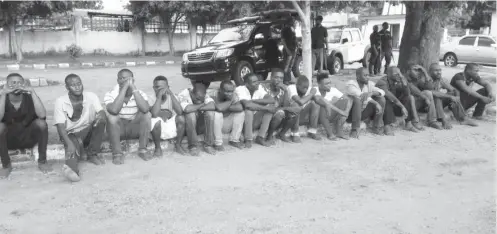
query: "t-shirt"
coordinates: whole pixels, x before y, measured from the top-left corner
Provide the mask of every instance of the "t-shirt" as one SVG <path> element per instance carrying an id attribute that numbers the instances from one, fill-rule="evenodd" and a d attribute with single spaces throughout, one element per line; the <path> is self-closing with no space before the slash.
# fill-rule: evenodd
<path id="1" fill-rule="evenodd" d="M 291 27 L 286 27 L 282 29 L 281 33 L 282 39 L 285 39 L 285 42 L 290 51 L 294 52 L 296 50 L 297 42 L 296 36 Z"/>
<path id="2" fill-rule="evenodd" d="M 293 85 L 289 85 L 287 89 L 289 100 L 290 98 L 290 103 L 292 103 L 292 105 L 295 101 L 293 99 L 294 96 L 299 96 L 298 93 L 297 88 L 295 84 L 291 84 Z M 310 87 L 307 91 L 303 96 L 308 95 L 310 93 L 311 89 L 318 89 L 316 87 Z M 320 92 L 317 90 L 315 96 L 321 96 Z M 308 102 L 303 104 L 303 106 L 304 106 L 311 102 L 310 101 Z"/>
<path id="3" fill-rule="evenodd" d="M 160 108 L 161 112 L 164 111 L 169 111 L 171 112 L 171 116 L 173 116 L 177 114 L 174 110 L 173 107 L 173 103 L 170 95 L 168 94 L 165 101 L 162 103 Z M 147 99 L 149 100 L 149 104 L 151 107 L 155 104 L 156 100 L 157 100 L 156 95 L 152 95 Z"/>
<path id="4" fill-rule="evenodd" d="M 237 95 L 238 100 L 242 101 L 243 100 L 251 100 L 264 99 L 264 98 L 267 94 L 267 93 L 264 88 L 260 87 L 262 86 L 260 84 L 259 87 L 251 96 L 250 92 L 246 86 L 240 86 L 236 87 L 235 91 L 236 97 Z"/>
<path id="5" fill-rule="evenodd" d="M 279 62 L 280 52 L 278 46 L 278 42 L 274 39 L 270 38 L 272 39 L 268 39 L 265 44 L 265 52 L 266 66 L 269 68 L 277 67 L 279 66 Z"/>
<path id="6" fill-rule="evenodd" d="M 376 84 L 376 88 L 377 87 L 385 91 L 389 91 L 390 92 L 398 98 L 403 97 L 407 97 L 411 95 L 411 92 L 408 85 L 405 86 L 401 84 L 395 84 L 397 85 L 390 83 L 390 82 L 386 76 L 385 76 L 379 80 Z"/>
<path id="7" fill-rule="evenodd" d="M 376 46 L 374 47 L 379 48 L 381 44 L 381 34 L 380 36 L 379 32 L 373 32 L 372 34 L 371 32 L 370 39 L 370 44 Z"/>
<path id="8" fill-rule="evenodd" d="M 480 82 L 480 78 L 472 78 L 468 77 L 463 73 L 465 72 L 461 72 L 456 74 L 455 74 L 453 78 L 451 80 L 450 85 L 454 87 L 459 90 L 460 90 L 460 88 L 456 83 L 456 81 L 460 80 L 465 82 L 468 86 L 472 87 L 475 82 L 478 83 Z"/>
<path id="9" fill-rule="evenodd" d="M 334 99 L 338 99 L 342 97 L 343 95 L 344 94 L 337 89 L 331 86 L 330 91 L 326 92 L 324 95 L 319 92 L 318 91 L 319 95 L 323 96 L 324 100 L 328 101 L 329 102 L 333 101 Z"/>
<path id="10" fill-rule="evenodd" d="M 80 117 L 77 121 L 73 121 L 69 118 L 74 115 L 74 110 L 68 94 L 64 95 L 60 97 L 55 101 L 54 116 L 54 125 L 61 124 L 65 124 L 65 128 L 68 133 L 73 133 L 78 132 L 86 128 L 93 123 L 96 118 L 97 113 L 103 110 L 102 106 L 98 97 L 96 94 L 89 92 L 83 92 L 83 107 L 82 112 Z"/>
<path id="11" fill-rule="evenodd" d="M 326 41 L 326 39 L 328 36 L 327 30 L 321 25 L 314 27 L 311 31 L 312 49 L 319 49 L 324 48 Z"/>
<path id="12" fill-rule="evenodd" d="M 381 89 L 375 86 L 375 83 L 371 81 L 367 81 L 369 82 L 361 88 L 356 79 L 352 80 L 347 81 L 347 87 L 346 92 L 347 94 L 352 96 L 359 97 L 364 93 L 368 93 L 377 92 L 381 95 L 379 96 L 384 96 L 385 92 Z M 365 100 L 362 100 L 363 108 L 365 108 L 367 104 L 373 100 L 371 97 L 370 97 Z"/>
<path id="13" fill-rule="evenodd" d="M 384 51 L 390 51 L 392 48 L 392 36 L 390 32 L 390 31 L 381 29 L 379 33 L 381 37 L 381 49 Z"/>
<path id="14" fill-rule="evenodd" d="M 134 93 L 130 98 L 128 102 L 124 102 L 122 107 L 119 113 L 120 118 L 129 120 L 134 119 L 139 110 L 136 103 L 134 95 Z M 114 102 L 117 97 L 118 96 L 120 91 L 119 89 L 119 85 L 116 85 L 113 89 L 112 91 L 106 93 L 104 97 L 104 101 L 105 105 L 107 105 Z M 138 91 L 145 100 L 146 101 L 148 101 L 148 97 L 145 93 L 140 90 Z"/>
<path id="15" fill-rule="evenodd" d="M 285 95 L 284 97 L 285 92 L 279 88 L 277 92 L 273 92 L 271 89 L 271 85 L 269 84 L 262 84 L 259 86 L 259 90 L 261 90 L 261 88 L 264 92 L 261 91 L 261 95 L 262 93 L 266 93 L 264 95 L 268 94 L 276 100 L 278 101 L 279 105 L 279 106 L 283 106 L 285 100 L 284 99 Z"/>
<path id="16" fill-rule="evenodd" d="M 27 126 L 33 122 L 34 120 L 38 118 L 35 112 L 34 104 L 31 95 L 26 93 L 22 93 L 22 101 L 17 111 L 10 101 L 8 93 L 5 100 L 5 112 L 3 117 L 2 122 L 8 125 L 16 123 L 17 124 L 22 124 L 23 126 Z"/>
<path id="17" fill-rule="evenodd" d="M 189 89 L 185 89 L 178 94 L 178 100 L 180 103 L 182 109 L 185 110 L 185 108 L 189 105 L 193 104 L 193 102 L 191 96 L 191 89 L 187 88 Z M 206 94 L 204 102 L 204 104 L 207 104 L 215 101 L 207 94 Z"/>

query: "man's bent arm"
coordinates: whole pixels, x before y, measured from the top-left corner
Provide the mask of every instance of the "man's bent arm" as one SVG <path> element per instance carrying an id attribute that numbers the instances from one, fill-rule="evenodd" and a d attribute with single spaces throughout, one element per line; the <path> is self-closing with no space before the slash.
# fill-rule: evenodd
<path id="1" fill-rule="evenodd" d="M 0 118 L 0 122 L 3 118 L 5 113 L 5 108 L 6 96 L 9 94 L 5 93 L 4 93 L 0 91 Z"/>
<path id="2" fill-rule="evenodd" d="M 175 111 L 177 115 L 181 115 L 183 111 L 181 107 L 181 105 L 179 101 L 174 94 L 169 95 L 170 99 L 171 98 L 173 110 Z"/>
<path id="3" fill-rule="evenodd" d="M 236 102 L 236 103 L 230 105 L 228 109 L 228 111 L 233 112 L 242 112 L 244 110 L 242 104 L 240 102 Z"/>
<path id="4" fill-rule="evenodd" d="M 65 128 L 65 124 L 61 123 L 57 124 L 56 123 L 57 130 L 59 135 L 64 141 L 66 145 L 69 144 L 73 143 L 72 142 L 68 135 L 67 130 Z"/>
<path id="5" fill-rule="evenodd" d="M 190 104 L 185 107 L 183 111 L 184 114 L 188 114 L 200 110 L 200 108 L 204 106 L 205 104 L 201 103 L 203 104 Z"/>
<path id="6" fill-rule="evenodd" d="M 224 102 L 219 103 L 215 103 L 215 107 L 216 111 L 220 112 L 224 112 L 227 111 L 232 104 L 233 102 L 233 100 L 229 100 Z"/>
<path id="7" fill-rule="evenodd" d="M 464 92 L 468 93 L 471 96 L 475 97 L 479 99 L 483 99 L 484 97 L 466 85 L 464 81 L 462 80 L 457 80 L 456 83 L 460 89 Z"/>
<path id="8" fill-rule="evenodd" d="M 150 110 L 152 117 L 153 118 L 159 117 L 158 116 L 158 115 L 161 109 L 161 105 L 162 99 L 160 98 L 156 98 L 156 100 L 154 104 L 151 108 Z"/>
<path id="9" fill-rule="evenodd" d="M 309 94 L 302 97 L 297 96 L 299 95 L 294 95 L 291 97 L 299 106 L 303 106 L 304 104 L 308 102 L 312 99 L 313 99 L 314 95 Z"/>
<path id="10" fill-rule="evenodd" d="M 216 111 L 216 109 L 215 102 L 213 101 L 211 102 L 210 102 L 206 104 L 200 108 L 198 109 L 201 111 Z"/>
<path id="11" fill-rule="evenodd" d="M 133 94 L 135 98 L 135 101 L 139 110 L 143 113 L 147 113 L 150 109 L 149 103 L 148 103 L 138 90 L 135 90 Z"/>
<path id="12" fill-rule="evenodd" d="M 110 114 L 115 115 L 119 114 L 123 106 L 125 97 L 127 90 L 123 89 L 122 89 L 112 103 L 107 104 L 106 107 L 107 110 Z"/>
<path id="13" fill-rule="evenodd" d="M 489 97 L 492 97 L 493 95 L 493 91 L 492 87 L 489 82 L 481 80 L 481 77 L 477 83 L 485 88 L 487 92 Z"/>
<path id="14" fill-rule="evenodd" d="M 35 112 L 38 118 L 45 119 L 46 117 L 46 111 L 44 106 L 37 94 L 33 91 L 32 93 L 31 91 L 31 96 L 33 101 Z"/>

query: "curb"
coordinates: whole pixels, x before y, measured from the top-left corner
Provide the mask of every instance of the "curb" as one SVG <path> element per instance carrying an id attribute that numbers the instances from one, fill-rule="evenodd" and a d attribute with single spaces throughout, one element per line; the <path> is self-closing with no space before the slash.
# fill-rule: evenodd
<path id="1" fill-rule="evenodd" d="M 39 70 L 54 69 L 81 68 L 85 69 L 90 68 L 115 67 L 130 67 L 147 66 L 170 65 L 180 63 L 180 61 L 164 60 L 151 60 L 147 61 L 128 61 L 124 62 L 120 61 L 92 62 L 68 63 L 48 64 L 6 64 L 0 65 L 0 70 L 14 71 L 25 70 Z"/>

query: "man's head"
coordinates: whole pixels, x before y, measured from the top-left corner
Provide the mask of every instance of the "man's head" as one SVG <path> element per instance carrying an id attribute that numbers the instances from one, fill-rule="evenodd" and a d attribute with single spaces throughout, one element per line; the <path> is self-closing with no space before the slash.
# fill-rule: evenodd
<path id="1" fill-rule="evenodd" d="M 271 80 L 273 85 L 277 85 L 283 82 L 284 75 L 284 71 L 280 68 L 273 68 L 271 71 Z"/>
<path id="2" fill-rule="evenodd" d="M 373 27 L 373 31 L 376 32 L 378 32 L 379 28 L 378 25 L 374 25 Z"/>
<path id="3" fill-rule="evenodd" d="M 421 70 L 418 69 L 415 63 L 409 63 L 408 68 L 409 66 L 409 70 L 407 71 L 407 75 L 413 80 L 419 80 L 423 74 Z"/>
<path id="4" fill-rule="evenodd" d="M 389 24 L 386 22 L 385 21 L 382 25 L 382 27 L 385 31 L 386 30 L 389 28 Z"/>
<path id="5" fill-rule="evenodd" d="M 121 69 L 118 73 L 117 75 L 118 77 L 117 81 L 119 85 L 120 89 L 121 88 L 125 85 L 125 82 L 129 79 L 131 79 L 134 84 L 134 82 L 133 73 L 128 69 Z"/>
<path id="6" fill-rule="evenodd" d="M 387 79 L 391 82 L 395 84 L 397 84 L 401 82 L 402 76 L 401 72 L 399 68 L 394 66 L 390 66 L 387 70 Z"/>
<path id="7" fill-rule="evenodd" d="M 465 66 L 464 73 L 467 77 L 474 79 L 478 78 L 479 76 L 479 65 L 475 63 L 470 63 Z"/>
<path id="8" fill-rule="evenodd" d="M 6 79 L 6 83 L 7 87 L 8 87 L 13 90 L 17 89 L 24 85 L 25 82 L 23 77 L 20 74 L 16 73 L 12 73 L 8 75 Z"/>
<path id="9" fill-rule="evenodd" d="M 429 68 L 429 73 L 433 80 L 438 80 L 442 79 L 442 71 L 440 66 L 438 62 L 436 63 L 432 63 Z"/>
<path id="10" fill-rule="evenodd" d="M 257 90 L 259 85 L 259 78 L 257 74 L 253 73 L 248 73 L 250 74 L 245 75 L 243 79 L 244 79 L 245 86 L 246 86 L 248 90 L 253 91 Z"/>
<path id="11" fill-rule="evenodd" d="M 71 95 L 76 96 L 81 96 L 83 92 L 84 88 L 81 80 L 79 76 L 75 74 L 71 73 L 65 77 L 65 84 L 66 88 Z"/>
<path id="12" fill-rule="evenodd" d="M 206 94 L 206 87 L 204 83 L 200 82 L 195 82 L 193 83 L 192 98 L 192 102 L 195 104 L 200 104 L 204 103 Z"/>
<path id="13" fill-rule="evenodd" d="M 319 87 L 319 89 L 325 91 L 325 92 L 329 92 L 331 90 L 332 84 L 330 77 L 325 73 L 320 73 L 322 74 L 318 74 L 317 79 Z"/>
<path id="14" fill-rule="evenodd" d="M 318 26 L 322 24 L 323 18 L 321 15 L 318 15 L 316 18 L 316 25 L 318 25 Z"/>
<path id="15" fill-rule="evenodd" d="M 356 79 L 359 84 L 367 84 L 369 81 L 369 79 L 366 74 L 367 72 L 366 68 L 362 67 L 361 67 L 357 69 L 356 70 Z"/>
<path id="16" fill-rule="evenodd" d="M 153 81 L 153 87 L 155 94 L 158 94 L 162 89 L 169 88 L 168 81 L 166 77 L 161 75 L 156 77 L 155 77 Z"/>
<path id="17" fill-rule="evenodd" d="M 231 100 L 233 97 L 234 92 L 235 88 L 234 84 L 229 80 L 225 80 L 221 82 L 219 91 L 222 96 L 226 100 Z"/>
<path id="18" fill-rule="evenodd" d="M 308 78 L 304 75 L 300 75 L 297 80 L 296 85 L 297 93 L 300 95 L 305 95 L 307 92 L 309 88 L 310 84 Z"/>

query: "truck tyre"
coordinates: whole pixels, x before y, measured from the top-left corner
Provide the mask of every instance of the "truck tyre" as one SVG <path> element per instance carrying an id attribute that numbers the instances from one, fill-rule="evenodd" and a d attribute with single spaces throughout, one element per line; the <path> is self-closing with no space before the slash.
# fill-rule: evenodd
<path id="1" fill-rule="evenodd" d="M 233 70 L 232 78 L 235 82 L 236 86 L 240 86 L 244 84 L 243 77 L 248 74 L 251 73 L 253 73 L 253 68 L 250 62 L 249 62 L 245 60 L 242 60 L 238 62 L 234 71 Z"/>
<path id="2" fill-rule="evenodd" d="M 303 59 L 301 55 L 297 55 L 296 59 L 295 57 L 295 62 L 292 68 L 292 72 L 294 76 L 294 77 L 298 78 L 302 73 L 303 67 Z"/>
<path id="3" fill-rule="evenodd" d="M 331 75 L 336 74 L 340 72 L 342 66 L 342 62 L 340 58 L 341 57 L 335 56 L 329 56 L 328 59 L 328 68 Z"/>

